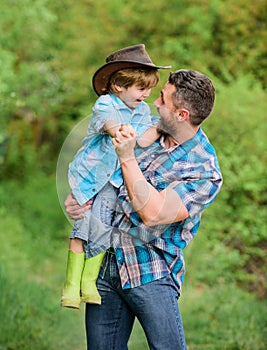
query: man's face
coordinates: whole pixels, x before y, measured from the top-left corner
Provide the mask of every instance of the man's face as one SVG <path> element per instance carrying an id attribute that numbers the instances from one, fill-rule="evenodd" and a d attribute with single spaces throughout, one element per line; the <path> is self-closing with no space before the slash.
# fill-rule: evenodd
<path id="1" fill-rule="evenodd" d="M 159 98 L 155 100 L 154 104 L 157 108 L 160 115 L 160 120 L 158 126 L 158 131 L 165 134 L 174 135 L 176 131 L 177 127 L 177 118 L 175 114 L 176 110 L 175 106 L 173 104 L 172 95 L 176 90 L 175 86 L 169 83 L 166 83 L 161 92 L 161 96 Z"/>
<path id="2" fill-rule="evenodd" d="M 197 130 L 197 127 L 192 127 L 189 121 L 189 117 L 190 113 L 186 108 L 176 108 L 173 103 L 173 93 L 176 92 L 176 87 L 168 82 L 161 91 L 161 96 L 153 103 L 157 108 L 160 115 L 160 119 L 157 128 L 158 132 L 164 135 L 170 135 L 177 143 L 181 144 L 194 136 Z"/>
<path id="3" fill-rule="evenodd" d="M 167 82 L 161 91 L 161 96 L 157 99 L 154 101 L 154 105 L 158 108 L 158 110 L 163 107 L 170 110 L 171 111 L 175 112 L 176 109 L 175 108 L 173 104 L 172 95 L 176 90 L 175 86 Z"/>

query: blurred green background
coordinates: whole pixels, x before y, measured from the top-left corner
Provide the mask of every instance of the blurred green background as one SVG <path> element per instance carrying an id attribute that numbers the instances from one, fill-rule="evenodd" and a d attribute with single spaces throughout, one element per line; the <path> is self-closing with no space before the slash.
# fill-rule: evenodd
<path id="1" fill-rule="evenodd" d="M 2 0 L 0 6 L 0 170 L 0 240 L 0 350 L 85 350 L 84 312 L 60 308 L 60 299 L 65 273 L 69 234 L 71 226 L 63 212 L 58 199 L 56 184 L 56 166 L 62 144 L 75 125 L 91 113 L 91 109 L 96 97 L 91 85 L 92 75 L 109 53 L 129 45 L 144 43 L 155 64 L 172 65 L 173 69 L 190 68 L 201 71 L 211 77 L 217 89 L 216 105 L 212 115 L 202 126 L 216 148 L 224 178 L 224 184 L 216 202 L 204 213 L 200 230 L 196 238 L 185 251 L 187 273 L 180 303 L 189 350 L 231 350 L 266 349 L 267 337 L 266 212 L 267 187 L 266 178 L 267 44 L 267 0 L 250 1 L 246 0 L 159 0 L 138 3 L 132 0 L 76 0 Z M 129 344 L 129 350 L 148 350 L 141 327 L 137 322 Z M 152 104 L 170 73 L 162 71 L 159 86 L 153 90 L 148 102 Z"/>

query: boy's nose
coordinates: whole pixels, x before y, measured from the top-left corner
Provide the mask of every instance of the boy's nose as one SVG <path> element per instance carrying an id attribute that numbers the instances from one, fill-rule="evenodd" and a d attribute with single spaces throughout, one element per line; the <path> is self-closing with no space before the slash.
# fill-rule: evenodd
<path id="1" fill-rule="evenodd" d="M 148 89 L 144 91 L 143 95 L 146 99 L 147 96 L 148 98 L 151 92 L 151 89 Z"/>

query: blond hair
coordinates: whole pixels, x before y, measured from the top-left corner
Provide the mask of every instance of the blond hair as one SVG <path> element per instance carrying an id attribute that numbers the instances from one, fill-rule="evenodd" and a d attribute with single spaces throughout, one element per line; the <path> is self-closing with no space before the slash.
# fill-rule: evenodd
<path id="1" fill-rule="evenodd" d="M 103 93 L 113 93 L 118 95 L 118 90 L 117 92 L 116 85 L 122 86 L 127 89 L 129 87 L 135 85 L 141 88 L 152 88 L 156 86 L 159 80 L 159 73 L 157 69 L 145 69 L 129 68 L 127 69 L 119 70 L 112 75 L 110 79 L 106 91 Z"/>

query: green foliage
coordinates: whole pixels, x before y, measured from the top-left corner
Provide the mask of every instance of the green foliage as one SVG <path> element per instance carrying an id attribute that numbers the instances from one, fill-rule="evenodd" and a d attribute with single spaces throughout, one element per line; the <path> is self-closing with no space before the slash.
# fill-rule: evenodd
<path id="1" fill-rule="evenodd" d="M 233 2 L 229 0 L 217 2 L 216 11 L 213 21 L 213 40 L 210 42 L 212 51 L 215 54 L 211 60 L 211 67 L 213 71 L 220 75 L 226 67 L 228 73 L 235 77 L 241 74 L 245 74 L 250 71 L 266 87 L 267 81 L 265 72 L 267 67 L 266 52 L 267 48 L 264 42 L 267 32 L 266 18 L 267 12 L 266 1 L 262 0 L 255 2 L 251 2 L 244 0 L 240 0 Z"/>
<path id="2" fill-rule="evenodd" d="M 4 108 L 7 118 L 18 109 L 27 109 L 39 116 L 47 111 L 47 104 L 51 96 L 55 97 L 55 93 L 54 88 L 57 83 L 56 79 L 52 77 L 52 72 L 49 66 L 50 57 L 49 52 L 50 48 L 46 47 L 50 34 L 49 27 L 56 17 L 47 9 L 47 0 L 40 0 L 32 2 L 31 0 L 23 1 L 9 1 L 5 0 L 1 2 L 0 25 L 0 29 L 3 34 L 0 39 L 1 47 L 1 60 L 3 64 L 1 71 L 1 84 L 4 84 L 4 88 L 0 89 L 1 93 L 0 101 Z"/>
<path id="3" fill-rule="evenodd" d="M 144 41 L 153 60 L 159 64 L 171 64 L 174 70 L 182 67 L 195 69 L 205 72 L 213 72 L 216 77 L 227 82 L 233 77 L 238 77 L 251 72 L 261 84 L 266 85 L 266 51 L 265 38 L 267 34 L 266 23 L 266 8 L 264 0 L 252 4 L 244 0 L 238 0 L 234 4 L 229 0 L 209 0 L 171 1 L 157 0 L 152 6 L 148 3 L 141 3 L 137 7 L 135 2 L 116 0 L 111 2 L 103 0 L 97 2 L 86 0 L 75 2 L 68 0 L 63 3 L 49 0 L 27 1 L 11 1 L 5 0 L 1 2 L 0 21 L 0 29 L 4 34 L 0 39 L 1 77 L 0 81 L 1 127 L 1 138 L 7 139 L 10 134 L 8 127 L 11 119 L 17 118 L 34 124 L 35 134 L 31 142 L 38 148 L 45 144 L 49 144 L 47 149 L 51 157 L 59 147 L 66 132 L 66 126 L 70 120 L 78 120 L 91 112 L 89 108 L 96 98 L 91 86 L 91 78 L 96 69 L 103 64 L 107 54 L 121 47 Z M 162 71 L 160 85 L 167 79 L 168 71 Z M 160 86 L 152 91 L 151 102 L 156 97 L 160 90 Z M 18 154 L 16 160 L 12 154 L 14 161 L 19 162 L 22 155 Z M 8 158 L 10 152 L 6 148 Z"/>
<path id="4" fill-rule="evenodd" d="M 1 129 L 0 136 L 10 143 L 1 158 L 1 162 L 6 161 L 7 157 L 12 159 L 10 167 L 14 166 L 14 163 L 23 163 L 25 147 L 32 155 L 32 144 L 39 149 L 46 140 L 49 134 L 53 134 L 56 127 L 54 124 L 51 131 L 51 122 L 55 120 L 53 113 L 62 100 L 61 87 L 61 82 L 53 67 L 53 53 L 54 48 L 50 39 L 56 16 L 47 8 L 48 0 L 28 1 L 21 0 L 13 1 L 3 0 L 1 4 L 0 19 L 0 30 L 2 34 L 0 38 L 0 60 L 1 64 L 0 81 L 0 100 L 1 116 L 0 123 Z M 10 123 L 14 124 L 14 121 L 23 121 L 25 125 L 31 128 L 34 134 L 32 138 L 25 139 L 27 144 L 22 149 L 20 142 L 14 143 L 18 139 L 17 135 L 22 133 L 17 129 L 10 129 Z M 15 172 L 20 171 L 14 167 Z"/>
<path id="5" fill-rule="evenodd" d="M 1 68 L 0 90 L 0 94 L 1 108 L 5 116 L 11 108 L 14 103 L 13 101 L 15 96 L 12 86 L 14 86 L 16 79 L 15 73 L 13 68 L 15 63 L 16 58 L 14 54 L 0 47 L 0 62 L 2 69 Z M 1 120 L 1 126 L 4 126 L 3 120 Z"/>

